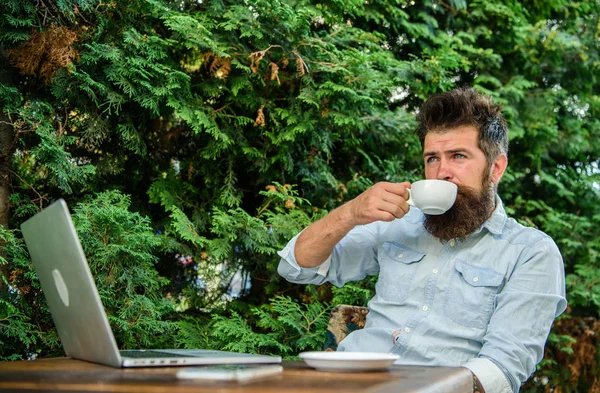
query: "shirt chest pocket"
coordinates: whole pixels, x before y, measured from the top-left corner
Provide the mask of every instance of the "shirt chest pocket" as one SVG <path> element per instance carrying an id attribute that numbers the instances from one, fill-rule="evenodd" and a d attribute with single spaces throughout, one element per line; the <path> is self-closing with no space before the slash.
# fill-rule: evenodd
<path id="1" fill-rule="evenodd" d="M 459 324 L 464 326 L 478 328 L 484 328 L 488 323 L 493 310 L 495 297 L 501 289 L 504 278 L 503 274 L 488 267 L 473 265 L 461 260 L 457 260 L 455 266 L 455 270 L 449 286 L 446 292 L 444 311 L 445 316 Z"/>
<path id="2" fill-rule="evenodd" d="M 389 242 L 385 242 L 379 250 L 379 262 L 380 268 L 379 279 L 376 285 L 377 294 L 383 299 L 392 302 L 399 303 L 405 301 L 409 293 L 419 266 L 418 262 L 422 260 L 425 255 L 425 253 L 400 244 Z"/>

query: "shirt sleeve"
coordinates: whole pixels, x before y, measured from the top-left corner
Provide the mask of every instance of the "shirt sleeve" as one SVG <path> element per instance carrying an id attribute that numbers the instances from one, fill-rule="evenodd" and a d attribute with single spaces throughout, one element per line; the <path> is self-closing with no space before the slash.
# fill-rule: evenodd
<path id="1" fill-rule="evenodd" d="M 496 305 L 485 335 L 479 357 L 489 359 L 505 376 L 513 392 L 518 392 L 522 383 L 527 380 L 543 357 L 544 347 L 554 319 L 566 309 L 565 278 L 562 258 L 559 250 L 551 238 L 545 236 L 523 252 L 501 291 L 496 298 Z M 488 379 L 492 381 L 498 379 L 483 373 L 480 378 L 481 367 L 471 366 L 487 391 L 484 380 Z M 494 370 L 489 366 L 484 368 L 488 370 Z"/>
<path id="2" fill-rule="evenodd" d="M 319 266 L 312 268 L 303 268 L 298 265 L 294 254 L 296 242 L 300 234 L 291 239 L 283 250 L 277 252 L 281 259 L 278 266 L 278 273 L 288 281 L 295 283 L 320 285 L 326 282 L 330 282 L 339 287 L 343 286 L 346 282 L 361 280 L 367 276 L 376 274 L 379 270 L 377 259 L 377 239 L 372 225 L 354 227 L 335 247 L 331 255 Z"/>

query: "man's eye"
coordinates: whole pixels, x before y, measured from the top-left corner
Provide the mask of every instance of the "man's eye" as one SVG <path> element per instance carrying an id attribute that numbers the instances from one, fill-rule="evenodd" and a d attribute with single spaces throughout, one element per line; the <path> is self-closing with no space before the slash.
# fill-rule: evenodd
<path id="1" fill-rule="evenodd" d="M 426 160 L 427 163 L 432 163 L 436 161 L 437 161 L 437 157 L 428 157 Z"/>
<path id="2" fill-rule="evenodd" d="M 462 154 L 458 153 L 453 156 L 456 158 L 460 158 L 458 159 L 466 158 L 466 156 Z"/>

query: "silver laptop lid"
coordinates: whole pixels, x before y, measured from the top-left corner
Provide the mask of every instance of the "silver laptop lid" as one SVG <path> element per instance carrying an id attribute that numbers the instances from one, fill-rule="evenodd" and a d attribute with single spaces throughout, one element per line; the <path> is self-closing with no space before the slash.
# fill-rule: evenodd
<path id="1" fill-rule="evenodd" d="M 120 368 L 122 361 L 106 315 L 65 201 L 60 199 L 22 224 L 21 229 L 33 263 L 37 273 L 55 324 L 67 356 Z"/>

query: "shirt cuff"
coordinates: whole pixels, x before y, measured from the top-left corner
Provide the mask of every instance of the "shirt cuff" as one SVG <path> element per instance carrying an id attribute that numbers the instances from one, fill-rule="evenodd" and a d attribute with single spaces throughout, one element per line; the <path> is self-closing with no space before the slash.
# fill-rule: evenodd
<path id="1" fill-rule="evenodd" d="M 502 371 L 492 361 L 481 357 L 472 359 L 462 366 L 468 369 L 474 374 L 475 374 L 480 381 L 486 393 L 513 393 L 508 380 Z"/>
<path id="2" fill-rule="evenodd" d="M 296 276 L 298 276 L 303 269 L 309 269 L 315 272 L 319 275 L 324 277 L 327 276 L 330 265 L 331 264 L 332 254 L 330 254 L 326 260 L 321 264 L 313 268 L 302 268 L 297 262 L 295 258 L 295 248 L 296 242 L 298 238 L 302 232 L 301 232 L 290 240 L 286 246 L 283 250 L 277 252 L 277 254 L 293 268 L 297 272 Z"/>

